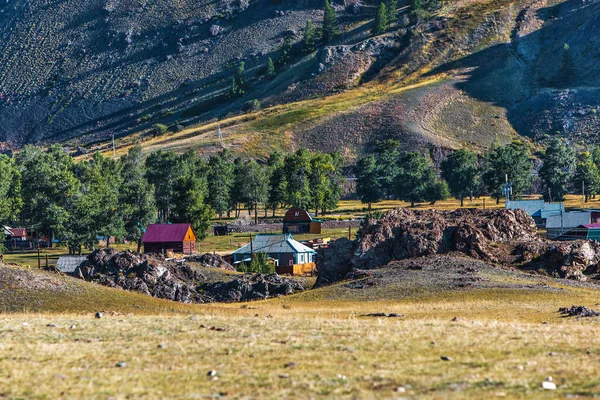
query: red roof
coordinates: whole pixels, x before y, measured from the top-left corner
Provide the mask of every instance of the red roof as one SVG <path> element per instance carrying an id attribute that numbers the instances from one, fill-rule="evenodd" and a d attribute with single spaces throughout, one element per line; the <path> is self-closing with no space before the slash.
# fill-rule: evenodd
<path id="1" fill-rule="evenodd" d="M 596 223 L 592 224 L 585 224 L 581 225 L 582 227 L 590 229 L 596 229 L 600 228 L 600 223 Z"/>
<path id="2" fill-rule="evenodd" d="M 179 224 L 152 224 L 148 226 L 142 240 L 143 243 L 153 243 L 176 242 L 183 242 L 187 233 L 191 226 L 192 225 L 185 223 Z"/>
<path id="3" fill-rule="evenodd" d="M 26 237 L 27 235 L 27 233 L 26 228 L 11 228 L 12 236 L 15 237 Z"/>

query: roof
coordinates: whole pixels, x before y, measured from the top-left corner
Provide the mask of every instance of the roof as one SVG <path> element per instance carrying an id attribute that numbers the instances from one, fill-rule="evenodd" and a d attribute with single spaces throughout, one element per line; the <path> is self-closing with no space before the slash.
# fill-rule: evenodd
<path id="1" fill-rule="evenodd" d="M 13 233 L 10 227 L 6 226 L 3 226 L 3 229 L 4 235 L 11 236 L 13 235 Z"/>
<path id="2" fill-rule="evenodd" d="M 58 270 L 64 273 L 73 273 L 78 266 L 87 260 L 87 256 L 60 256 L 57 262 L 56 267 Z"/>
<path id="3" fill-rule="evenodd" d="M 579 226 L 585 228 L 590 229 L 600 229 L 600 223 L 595 223 L 591 224 L 583 224 Z"/>
<path id="4" fill-rule="evenodd" d="M 190 223 L 181 223 L 179 224 L 150 224 L 147 228 L 143 236 L 142 241 L 144 243 L 155 243 L 176 242 L 180 242 L 184 241 L 186 234 L 191 227 Z"/>
<path id="5" fill-rule="evenodd" d="M 13 228 L 11 229 L 12 233 L 12 236 L 19 237 L 25 237 L 27 236 L 27 232 L 26 228 Z"/>
<path id="6" fill-rule="evenodd" d="M 252 242 L 252 249 L 249 243 L 234 252 L 233 254 L 250 254 L 251 252 L 262 252 L 270 254 L 291 253 L 316 253 L 314 250 L 293 239 L 291 234 L 258 234 Z"/>
<path id="7" fill-rule="evenodd" d="M 285 214 L 283 220 L 284 226 L 285 224 L 302 223 L 319 222 L 321 223 L 325 221 L 313 218 L 311 214 L 308 211 L 298 207 L 293 207 L 288 209 Z"/>
<path id="8" fill-rule="evenodd" d="M 584 224 L 591 224 L 591 212 L 579 211 L 572 211 L 570 212 L 565 212 L 561 214 L 549 215 L 546 220 L 546 228 L 574 228 Z"/>
<path id="9" fill-rule="evenodd" d="M 564 203 L 548 203 L 541 199 L 539 200 L 511 200 L 506 203 L 506 209 L 522 209 L 527 212 L 530 216 L 546 218 L 550 215 L 558 214 L 562 211 L 564 212 Z"/>

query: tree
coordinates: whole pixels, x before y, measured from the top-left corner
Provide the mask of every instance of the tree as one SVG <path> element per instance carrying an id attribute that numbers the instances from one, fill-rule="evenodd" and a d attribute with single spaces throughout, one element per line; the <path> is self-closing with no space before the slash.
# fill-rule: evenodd
<path id="1" fill-rule="evenodd" d="M 450 197 L 450 191 L 447 182 L 442 180 L 438 180 L 433 183 L 426 189 L 425 200 L 430 202 L 431 206 L 432 205 L 439 200 L 445 200 Z"/>
<path id="2" fill-rule="evenodd" d="M 286 203 L 295 206 L 306 209 L 309 205 L 311 192 L 309 181 L 311 170 L 311 155 L 309 151 L 305 149 L 301 149 L 294 153 L 287 155 L 284 160 L 284 172 L 286 184 Z"/>
<path id="3" fill-rule="evenodd" d="M 372 203 L 377 203 L 382 199 L 383 191 L 381 184 L 377 162 L 374 155 L 369 155 L 362 158 L 357 162 L 356 169 L 357 186 L 356 188 L 357 194 L 363 204 L 368 204 L 368 211 L 371 215 Z"/>
<path id="4" fill-rule="evenodd" d="M 433 190 L 437 182 L 435 172 L 431 163 L 425 156 L 418 152 L 407 152 L 402 155 L 399 162 L 400 171 L 397 177 L 396 188 L 396 192 L 399 199 L 409 202 L 413 208 L 416 202 L 429 201 L 434 201 L 432 194 L 437 192 Z"/>
<path id="5" fill-rule="evenodd" d="M 208 165 L 208 202 L 221 219 L 224 213 L 230 211 L 230 197 L 234 182 L 234 167 L 232 160 L 231 152 L 226 149 L 217 155 L 210 157 Z"/>
<path id="6" fill-rule="evenodd" d="M 532 180 L 531 171 L 533 166 L 527 148 L 522 144 L 518 142 L 513 142 L 512 144 L 504 146 L 493 146 L 488 152 L 485 157 L 483 171 L 481 175 L 482 180 L 486 189 L 498 202 L 502 195 L 502 186 L 505 182 L 507 176 L 512 185 L 513 196 L 517 196 L 521 195 L 530 188 Z"/>
<path id="7" fill-rule="evenodd" d="M 335 169 L 332 161 L 332 157 L 328 154 L 316 152 L 312 156 L 310 162 L 309 184 L 310 186 L 310 206 L 315 209 L 315 215 L 318 216 L 319 210 L 324 208 L 327 196 L 330 189 L 329 178 Z"/>
<path id="8" fill-rule="evenodd" d="M 121 158 L 121 165 L 122 183 L 119 201 L 123 218 L 126 233 L 129 237 L 137 242 L 137 252 L 140 252 L 142 242 L 140 242 L 147 226 L 157 219 L 156 210 L 156 206 L 154 196 L 155 189 L 153 185 L 149 184 L 146 175 L 146 167 L 144 162 L 143 153 L 141 146 L 136 145 L 127 152 L 129 153 Z"/>
<path id="9" fill-rule="evenodd" d="M 172 152 L 167 152 L 160 150 L 149 155 L 146 160 L 146 174 L 149 184 L 154 185 L 154 194 L 156 205 L 158 209 L 158 220 L 163 223 L 170 222 L 170 213 L 173 203 L 173 198 L 174 194 L 173 189 L 174 184 L 180 175 L 180 165 L 177 155 Z"/>
<path id="10" fill-rule="evenodd" d="M 315 50 L 315 29 L 313 24 L 311 20 L 307 20 L 306 25 L 304 30 L 303 41 L 304 48 L 305 52 L 310 53 Z"/>
<path id="11" fill-rule="evenodd" d="M 387 8 L 385 2 L 381 1 L 372 27 L 371 32 L 374 35 L 382 34 L 386 31 L 388 24 L 387 20 L 388 14 Z"/>
<path id="12" fill-rule="evenodd" d="M 339 33 L 339 26 L 336 15 L 335 10 L 331 5 L 329 0 L 325 0 L 324 14 L 323 25 L 322 32 L 323 30 L 322 36 L 325 43 L 326 43 L 334 39 Z"/>
<path id="13" fill-rule="evenodd" d="M 588 151 L 580 154 L 577 162 L 573 181 L 575 192 L 581 191 L 584 196 L 584 201 L 588 202 L 589 197 L 597 194 L 600 189 L 600 172 L 597 165 L 594 162 Z"/>
<path id="14" fill-rule="evenodd" d="M 244 164 L 242 171 L 241 187 L 237 189 L 244 193 L 248 200 L 250 205 L 254 211 L 254 220 L 255 224 L 258 224 L 258 205 L 261 203 L 266 203 L 268 196 L 268 177 L 265 167 L 259 164 L 254 160 L 250 160 Z"/>
<path id="15" fill-rule="evenodd" d="M 395 193 L 395 184 L 399 170 L 400 144 L 399 140 L 389 139 L 382 141 L 378 141 L 376 144 L 375 154 L 378 171 L 377 171 L 381 184 L 382 194 L 383 198 L 391 198 Z"/>
<path id="16" fill-rule="evenodd" d="M 17 165 L 14 159 L 0 153 L 0 226 L 16 220 L 23 204 L 21 196 L 21 175 Z"/>
<path id="17" fill-rule="evenodd" d="M 569 146 L 560 138 L 554 137 L 550 142 L 545 152 L 541 158 L 543 164 L 539 171 L 539 175 L 544 185 L 544 197 L 550 201 L 564 201 L 564 196 L 568 193 L 568 189 L 574 174 L 576 166 L 576 159 L 574 150 Z"/>
<path id="18" fill-rule="evenodd" d="M 21 195 L 23 203 L 28 206 L 22 208 L 20 218 L 26 225 L 34 228 L 40 236 L 46 236 L 51 239 L 56 237 L 62 240 L 70 235 L 71 224 L 70 219 L 75 207 L 75 203 L 79 193 L 80 183 L 74 175 L 74 166 L 72 158 L 64 152 L 60 145 L 54 144 L 46 151 L 36 146 L 26 146 L 23 151 L 19 153 L 17 160 L 21 175 Z"/>
<path id="19" fill-rule="evenodd" d="M 207 237 L 207 232 L 210 228 L 214 212 L 208 204 L 205 204 L 205 196 L 207 183 L 205 178 L 199 175 L 185 174 L 177 179 L 174 188 L 174 205 L 171 217 L 173 223 L 190 223 L 196 233 L 198 239 L 202 240 Z"/>
<path id="20" fill-rule="evenodd" d="M 594 162 L 599 169 L 600 167 L 600 146 L 594 146 L 592 150 L 591 156 Z"/>
<path id="21" fill-rule="evenodd" d="M 386 4 L 387 14 L 387 18 L 388 27 L 392 25 L 397 21 L 398 17 L 398 4 L 397 0 L 387 0 Z"/>
<path id="22" fill-rule="evenodd" d="M 278 206 L 282 205 L 286 201 L 287 183 L 285 178 L 284 161 L 283 155 L 278 152 L 274 152 L 269 157 L 267 164 L 270 170 L 269 175 L 269 194 L 267 202 L 270 209 L 272 209 L 273 217 L 275 217 L 275 213 Z"/>
<path id="23" fill-rule="evenodd" d="M 266 71 L 266 76 L 269 78 L 273 78 L 276 74 L 275 66 L 273 61 L 271 57 L 269 57 Z"/>
<path id="24" fill-rule="evenodd" d="M 478 168 L 477 155 L 469 150 L 461 149 L 449 155 L 441 164 L 441 176 L 447 182 L 449 190 L 452 195 L 460 200 L 461 208 L 464 204 L 464 197 L 471 196 L 478 186 Z"/>
<path id="25" fill-rule="evenodd" d="M 125 234 L 125 228 L 119 198 L 122 183 L 121 166 L 116 160 L 105 157 L 97 151 L 90 160 L 77 165 L 78 172 L 81 182 L 81 191 L 85 200 L 90 239 L 94 236 L 104 236 L 106 240 L 106 246 L 110 248 L 110 238 L 114 236 L 121 239 Z"/>
<path id="26" fill-rule="evenodd" d="M 231 92 L 233 96 L 244 96 L 246 93 L 245 70 L 245 62 L 241 61 L 238 66 L 238 68 L 233 78 Z"/>
<path id="27" fill-rule="evenodd" d="M 327 190 L 325 194 L 324 203 L 321 212 L 324 213 L 328 210 L 333 210 L 337 208 L 340 199 L 343 192 L 343 186 L 345 182 L 343 175 L 344 157 L 338 152 L 334 152 L 329 154 L 333 168 L 329 173 L 327 177 Z"/>

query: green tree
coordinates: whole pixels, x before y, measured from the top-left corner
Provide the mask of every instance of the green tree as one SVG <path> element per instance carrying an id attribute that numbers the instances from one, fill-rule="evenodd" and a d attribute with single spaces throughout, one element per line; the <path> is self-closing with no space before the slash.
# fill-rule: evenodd
<path id="1" fill-rule="evenodd" d="M 600 189 L 600 172 L 597 165 L 594 162 L 589 152 L 584 152 L 579 155 L 577 162 L 573 181 L 575 192 L 581 191 L 584 196 L 584 201 L 588 202 L 589 197 L 597 194 Z"/>
<path id="2" fill-rule="evenodd" d="M 284 160 L 284 168 L 285 180 L 287 184 L 286 189 L 286 203 L 295 206 L 302 208 L 307 209 L 310 204 L 311 189 L 309 179 L 311 172 L 311 153 L 305 149 L 301 149 L 294 153 L 287 155 Z"/>
<path id="3" fill-rule="evenodd" d="M 246 93 L 245 69 L 245 62 L 243 61 L 239 63 L 238 68 L 233 78 L 232 83 L 231 92 L 233 96 L 244 96 Z"/>
<path id="4" fill-rule="evenodd" d="M 246 194 L 250 206 L 254 211 L 254 223 L 258 225 L 258 210 L 259 204 L 266 203 L 268 196 L 268 177 L 266 167 L 259 164 L 254 160 L 250 160 L 244 164 L 242 171 L 241 187 L 236 189 Z"/>
<path id="5" fill-rule="evenodd" d="M 171 215 L 171 221 L 175 223 L 190 223 L 192 226 L 199 240 L 203 240 L 207 236 L 207 232 L 210 228 L 214 212 L 209 204 L 205 204 L 205 196 L 207 183 L 205 178 L 201 176 L 188 174 L 184 174 L 178 178 L 174 188 L 174 206 Z"/>
<path id="6" fill-rule="evenodd" d="M 377 171 L 381 184 L 383 198 L 391 198 L 395 193 L 395 183 L 400 169 L 399 162 L 401 144 L 398 140 L 388 139 L 389 140 L 379 141 L 376 144 L 375 154 L 378 171 Z"/>
<path id="7" fill-rule="evenodd" d="M 427 188 L 425 196 L 425 200 L 430 202 L 431 206 L 432 205 L 439 200 L 447 200 L 450 196 L 450 191 L 447 182 L 443 180 L 438 180 L 433 183 Z"/>
<path id="8" fill-rule="evenodd" d="M 33 228 L 40 236 L 46 236 L 51 239 L 55 237 L 61 240 L 70 236 L 71 224 L 71 218 L 79 192 L 80 184 L 74 173 L 74 165 L 71 156 L 64 152 L 60 145 L 54 144 L 47 151 L 35 146 L 27 146 L 19 153 L 17 160 L 21 175 L 21 195 L 23 203 L 27 205 L 21 209 L 20 220 L 28 226 Z"/>
<path id="9" fill-rule="evenodd" d="M 539 171 L 539 175 L 544 185 L 544 197 L 550 201 L 564 201 L 564 197 L 567 193 L 576 168 L 576 160 L 575 151 L 560 138 L 554 137 L 548 145 L 545 152 L 541 158 L 543 164 Z"/>
<path id="10" fill-rule="evenodd" d="M 17 219 L 22 206 L 21 189 L 21 175 L 15 159 L 2 154 L 0 154 L 0 227 L 5 224 L 15 221 Z"/>
<path id="11" fill-rule="evenodd" d="M 386 4 L 387 14 L 387 20 L 388 26 L 390 26 L 394 24 L 398 19 L 398 4 L 397 0 L 387 0 Z"/>
<path id="12" fill-rule="evenodd" d="M 357 194 L 363 204 L 368 204 L 368 211 L 371 215 L 372 204 L 381 201 L 383 192 L 379 175 L 379 170 L 376 158 L 372 154 L 362 158 L 357 162 L 356 169 L 357 186 L 356 188 Z"/>
<path id="13" fill-rule="evenodd" d="M 173 203 L 174 194 L 173 189 L 174 184 L 181 174 L 180 169 L 181 166 L 179 162 L 178 157 L 175 153 L 160 150 L 149 155 L 146 160 L 146 174 L 148 182 L 154 187 L 154 194 L 156 205 L 158 209 L 158 220 L 162 223 L 166 223 L 170 221 L 170 213 Z"/>
<path id="14" fill-rule="evenodd" d="M 476 191 L 478 186 L 478 167 L 477 156 L 475 153 L 465 149 L 461 149 L 449 155 L 441 164 L 441 176 L 447 183 L 451 194 L 460 200 L 461 208 L 464 204 L 464 198 L 467 196 L 472 196 L 474 191 Z"/>
<path id="15" fill-rule="evenodd" d="M 399 199 L 409 202 L 413 208 L 416 202 L 429 201 L 435 201 L 431 194 L 436 192 L 432 189 L 437 185 L 436 175 L 430 160 L 418 152 L 408 152 L 401 155 L 399 163 L 400 171 L 397 177 L 396 188 L 396 192 Z"/>
<path id="16" fill-rule="evenodd" d="M 325 0 L 324 15 L 322 31 L 323 31 L 322 36 L 325 43 L 329 42 L 335 38 L 339 33 L 339 26 L 336 15 L 335 10 L 331 5 L 329 0 Z"/>
<path id="17" fill-rule="evenodd" d="M 93 155 L 91 160 L 78 164 L 79 175 L 82 184 L 81 189 L 83 195 L 86 199 L 86 211 L 89 222 L 89 231 L 91 235 L 99 235 L 106 237 L 106 246 L 110 247 L 110 238 L 114 236 L 121 239 L 125 234 L 125 226 L 119 202 L 119 198 L 122 184 L 121 165 L 115 160 L 105 157 L 98 152 Z"/>
<path id="18" fill-rule="evenodd" d="M 600 167 L 600 146 L 594 146 L 592 150 L 591 156 L 594 162 L 599 169 Z"/>
<path id="19" fill-rule="evenodd" d="M 332 157 L 328 154 L 316 152 L 312 156 L 310 162 L 309 184 L 310 186 L 310 206 L 315 209 L 315 215 L 318 216 L 319 210 L 324 208 L 327 196 L 330 189 L 329 177 L 335 170 L 333 163 Z"/>
<path id="20" fill-rule="evenodd" d="M 271 57 L 269 57 L 268 60 L 266 71 L 266 75 L 268 78 L 272 78 L 275 77 L 276 73 L 275 66 L 273 61 Z"/>
<path id="21" fill-rule="evenodd" d="M 324 202 L 321 212 L 324 213 L 328 210 L 335 210 L 338 206 L 339 201 L 343 192 L 343 188 L 345 181 L 343 174 L 344 158 L 339 152 L 334 152 L 329 154 L 333 168 L 329 173 L 327 177 L 327 190 L 325 195 Z"/>
<path id="22" fill-rule="evenodd" d="M 315 29 L 313 24 L 311 20 L 307 20 L 306 25 L 304 30 L 303 41 L 304 48 L 305 52 L 310 53 L 315 50 Z"/>
<path id="23" fill-rule="evenodd" d="M 375 18 L 373 24 L 371 31 L 372 34 L 375 35 L 381 34 L 385 32 L 387 28 L 388 24 L 387 17 L 388 17 L 388 13 L 386 5 L 384 1 L 381 1 Z"/>
<path id="24" fill-rule="evenodd" d="M 210 157 L 208 165 L 208 202 L 221 219 L 223 214 L 231 210 L 231 193 L 234 183 L 234 166 L 232 162 L 232 156 L 230 151 L 226 149 L 217 155 Z"/>
<path id="25" fill-rule="evenodd" d="M 256 273 L 267 274 L 271 274 L 275 273 L 275 265 L 269 262 L 268 255 L 264 252 L 257 252 L 253 254 L 252 260 L 250 264 L 247 268 L 247 272 Z"/>
<path id="26" fill-rule="evenodd" d="M 143 152 L 141 146 L 137 145 L 128 151 L 128 153 L 121 158 L 121 165 L 122 183 L 119 200 L 125 228 L 128 237 L 137 242 L 137 253 L 141 250 L 141 240 L 146 227 L 157 218 L 154 194 L 155 190 L 153 185 L 149 184 L 146 175 L 146 167 L 144 161 Z"/>
<path id="27" fill-rule="evenodd" d="M 274 218 L 276 210 L 279 206 L 284 204 L 286 200 L 287 186 L 285 175 L 283 154 L 274 151 L 269 157 L 267 164 L 270 170 L 269 173 L 269 196 L 267 202 L 269 207 L 272 211 Z"/>
<path id="28" fill-rule="evenodd" d="M 486 153 L 483 171 L 481 175 L 482 180 L 487 191 L 498 202 L 502 195 L 502 186 L 505 182 L 507 176 L 512 185 L 513 196 L 520 196 L 531 187 L 532 178 L 531 171 L 533 166 L 530 157 L 529 152 L 525 146 L 518 142 L 513 142 L 512 144 L 504 146 L 494 146 Z"/>

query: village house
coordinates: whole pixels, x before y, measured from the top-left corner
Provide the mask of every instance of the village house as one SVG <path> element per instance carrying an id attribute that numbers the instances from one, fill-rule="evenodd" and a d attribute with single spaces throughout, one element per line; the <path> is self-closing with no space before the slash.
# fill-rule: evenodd
<path id="1" fill-rule="evenodd" d="M 321 225 L 323 221 L 318 219 L 314 219 L 306 210 L 297 207 L 293 207 L 286 212 L 283 221 L 283 233 L 300 233 L 321 234 Z"/>
<path id="2" fill-rule="evenodd" d="M 315 261 L 316 251 L 308 247 L 293 239 L 292 234 L 258 234 L 252 241 L 234 252 L 233 257 L 234 264 L 242 262 L 250 262 L 253 254 L 261 252 L 266 253 L 268 257 L 274 260 L 277 274 L 281 274 L 300 275 L 314 271 L 316 267 Z"/>
<path id="3" fill-rule="evenodd" d="M 537 225 L 543 227 L 550 216 L 558 215 L 565 212 L 564 203 L 550 203 L 546 202 L 542 199 L 537 200 L 511 200 L 506 202 L 505 208 L 512 210 L 521 209 L 528 213 L 534 220 Z"/>
<path id="4" fill-rule="evenodd" d="M 196 244 L 197 238 L 190 223 L 181 223 L 179 224 L 152 224 L 148 226 L 142 238 L 145 253 L 160 253 L 164 254 L 168 252 L 174 253 L 193 254 L 196 250 Z"/>

